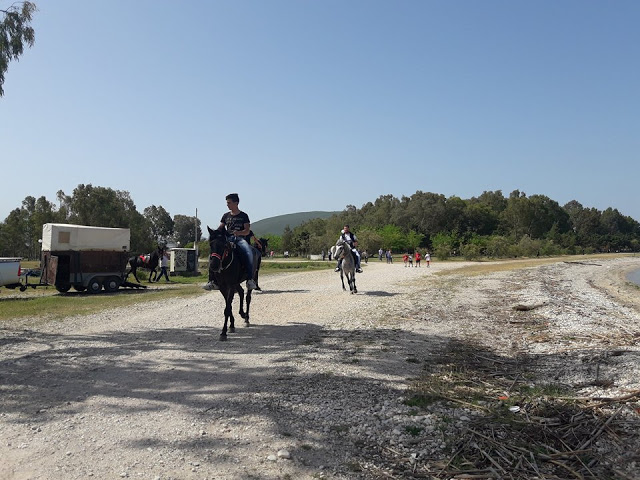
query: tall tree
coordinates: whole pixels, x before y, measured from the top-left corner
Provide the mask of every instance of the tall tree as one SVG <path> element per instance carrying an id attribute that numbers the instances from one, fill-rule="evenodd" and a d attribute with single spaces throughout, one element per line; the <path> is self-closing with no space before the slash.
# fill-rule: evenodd
<path id="1" fill-rule="evenodd" d="M 284 252 L 292 249 L 293 245 L 293 233 L 289 225 L 286 225 L 282 236 L 282 242 L 281 246 Z"/>
<path id="2" fill-rule="evenodd" d="M 5 10 L 0 9 L 0 13 L 3 17 L 0 22 L 0 98 L 4 95 L 3 85 L 9 62 L 13 60 L 18 60 L 23 53 L 25 45 L 32 47 L 35 41 L 35 31 L 30 25 L 33 13 L 38 9 L 33 2 L 27 1 L 12 4 Z"/>
<path id="3" fill-rule="evenodd" d="M 11 211 L 1 226 L 0 233 L 0 256 L 23 257 L 27 257 L 28 251 L 29 250 L 27 244 L 29 240 L 28 231 L 28 217 L 25 209 L 17 208 Z"/>
<path id="4" fill-rule="evenodd" d="M 173 236 L 174 226 L 174 222 L 169 213 L 161 206 L 156 207 L 154 204 L 149 207 L 146 207 L 143 213 L 146 219 L 150 222 L 153 235 L 155 240 L 160 243 L 166 243 L 169 237 Z"/>
<path id="5" fill-rule="evenodd" d="M 181 247 L 183 247 L 188 244 L 194 242 L 194 233 L 196 237 L 196 241 L 200 240 L 202 234 L 201 229 L 200 219 L 196 219 L 196 216 L 175 215 L 173 220 L 174 224 L 174 238 L 176 242 L 179 242 Z"/>
<path id="6" fill-rule="evenodd" d="M 149 252 L 155 247 L 150 222 L 138 211 L 128 191 L 117 191 L 110 188 L 97 186 L 80 184 L 74 190 L 72 196 L 66 196 L 63 191 L 58 191 L 58 198 L 63 206 L 69 223 L 81 225 L 117 228 L 129 228 L 131 237 L 131 251 L 139 253 Z"/>

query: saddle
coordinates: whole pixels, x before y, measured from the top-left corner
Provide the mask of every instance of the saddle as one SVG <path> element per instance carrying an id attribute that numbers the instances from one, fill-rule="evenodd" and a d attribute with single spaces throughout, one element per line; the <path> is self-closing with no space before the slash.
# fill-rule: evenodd
<path id="1" fill-rule="evenodd" d="M 262 256 L 260 251 L 254 246 L 250 245 L 253 258 L 254 272 L 252 272 L 252 276 L 256 277 L 255 276 L 258 266 L 258 261 Z M 231 241 L 227 241 L 227 246 L 230 250 L 226 251 L 223 257 L 224 259 L 227 255 L 227 251 L 231 253 L 238 250 L 237 245 Z M 245 270 L 243 262 L 241 261 L 242 269 Z"/>
<path id="2" fill-rule="evenodd" d="M 149 263 L 151 256 L 147 254 L 148 255 L 140 255 L 139 257 L 142 263 L 145 264 Z"/>

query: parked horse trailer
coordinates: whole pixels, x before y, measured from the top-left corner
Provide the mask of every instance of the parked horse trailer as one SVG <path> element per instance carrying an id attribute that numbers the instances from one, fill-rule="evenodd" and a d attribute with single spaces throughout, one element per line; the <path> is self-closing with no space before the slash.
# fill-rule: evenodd
<path id="1" fill-rule="evenodd" d="M 67 292 L 72 286 L 75 290 L 96 293 L 103 289 L 108 292 L 114 292 L 125 283 L 124 278 L 130 246 L 130 229 L 114 228 L 49 223 L 43 225 L 42 246 L 42 272 L 41 283 L 52 285 L 60 292 Z"/>

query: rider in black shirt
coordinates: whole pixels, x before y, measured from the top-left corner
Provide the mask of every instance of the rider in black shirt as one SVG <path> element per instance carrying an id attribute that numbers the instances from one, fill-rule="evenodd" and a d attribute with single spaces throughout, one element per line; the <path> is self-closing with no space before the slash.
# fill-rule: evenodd
<path id="1" fill-rule="evenodd" d="M 253 277 L 254 273 L 253 256 L 252 248 L 246 240 L 251 232 L 250 227 L 250 221 L 248 215 L 238 208 L 239 201 L 239 197 L 237 193 L 233 193 L 226 196 L 227 205 L 230 211 L 226 213 L 222 216 L 218 230 L 226 230 L 228 240 L 234 243 L 242 253 L 240 257 L 247 274 L 247 289 L 252 290 L 256 288 L 255 281 Z M 207 290 L 218 290 L 219 286 L 215 282 L 214 278 L 209 278 L 209 282 L 201 288 Z"/>

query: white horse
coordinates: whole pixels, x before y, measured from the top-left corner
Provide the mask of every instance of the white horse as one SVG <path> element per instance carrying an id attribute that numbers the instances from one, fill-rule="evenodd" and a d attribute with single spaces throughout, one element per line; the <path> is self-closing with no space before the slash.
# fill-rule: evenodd
<path id="1" fill-rule="evenodd" d="M 342 240 L 339 240 L 335 247 L 331 249 L 335 248 L 334 257 L 337 260 L 342 260 L 340 270 L 340 276 L 343 290 L 346 290 L 344 282 L 344 275 L 346 275 L 350 289 L 350 293 L 354 295 L 357 291 L 355 280 L 355 261 L 349 245 Z"/>

